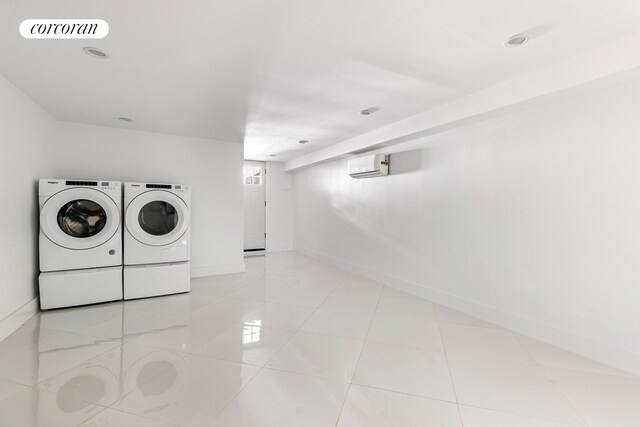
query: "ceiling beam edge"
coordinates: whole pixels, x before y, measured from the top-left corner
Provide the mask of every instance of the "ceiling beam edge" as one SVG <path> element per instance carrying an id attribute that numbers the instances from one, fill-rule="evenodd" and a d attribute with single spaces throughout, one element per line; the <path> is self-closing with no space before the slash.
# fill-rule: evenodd
<path id="1" fill-rule="evenodd" d="M 608 85 L 640 77 L 640 55 L 630 54 L 635 51 L 640 41 L 640 37 L 634 36 L 610 43 L 593 50 L 536 70 L 418 114 L 322 149 L 290 160 L 285 163 L 285 171 L 293 171 L 356 153 L 368 151 L 408 141 L 416 138 L 435 134 L 530 108 L 567 97 L 589 92 Z"/>

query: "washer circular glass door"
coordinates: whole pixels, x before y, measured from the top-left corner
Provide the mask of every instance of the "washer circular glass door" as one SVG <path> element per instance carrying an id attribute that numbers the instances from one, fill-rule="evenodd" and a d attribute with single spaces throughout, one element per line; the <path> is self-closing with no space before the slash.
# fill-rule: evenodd
<path id="1" fill-rule="evenodd" d="M 107 215 L 105 210 L 97 203 L 91 200 L 83 199 L 71 201 L 62 206 L 57 215 L 57 222 L 62 231 L 73 237 L 80 238 L 85 238 L 93 236 L 99 233 L 105 226 L 107 222 Z"/>
<path id="2" fill-rule="evenodd" d="M 162 190 L 150 190 L 139 195 L 130 202 L 126 209 L 125 222 L 128 232 L 137 240 L 144 244 L 152 246 L 162 246 L 170 244 L 180 239 L 186 231 L 189 225 L 189 209 L 183 200 L 173 193 Z"/>
<path id="3" fill-rule="evenodd" d="M 90 249 L 101 245 L 108 241 L 118 230 L 120 222 L 120 212 L 114 200 L 104 193 L 94 189 L 83 187 L 64 189 L 50 197 L 41 208 L 40 217 L 41 230 L 49 240 L 62 247 L 75 250 Z"/>

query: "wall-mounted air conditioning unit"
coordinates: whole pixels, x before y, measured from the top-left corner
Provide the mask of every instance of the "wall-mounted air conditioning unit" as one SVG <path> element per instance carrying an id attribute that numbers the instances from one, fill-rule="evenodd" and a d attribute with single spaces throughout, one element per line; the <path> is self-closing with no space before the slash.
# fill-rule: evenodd
<path id="1" fill-rule="evenodd" d="M 348 163 L 349 176 L 357 179 L 384 176 L 389 175 L 389 160 L 390 156 L 387 154 L 371 154 L 349 160 Z"/>

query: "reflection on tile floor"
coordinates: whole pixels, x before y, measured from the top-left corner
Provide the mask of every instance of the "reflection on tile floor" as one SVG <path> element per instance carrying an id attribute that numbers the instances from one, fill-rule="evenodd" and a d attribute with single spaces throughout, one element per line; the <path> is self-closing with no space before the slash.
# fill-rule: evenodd
<path id="1" fill-rule="evenodd" d="M 192 279 L 192 293 L 40 313 L 0 344 L 0 426 L 254 426 L 340 426 L 549 427 L 619 427 L 640 425 L 640 378 L 523 336 L 472 317 L 329 266 L 295 253 L 288 252 L 247 259 L 246 273 Z"/>

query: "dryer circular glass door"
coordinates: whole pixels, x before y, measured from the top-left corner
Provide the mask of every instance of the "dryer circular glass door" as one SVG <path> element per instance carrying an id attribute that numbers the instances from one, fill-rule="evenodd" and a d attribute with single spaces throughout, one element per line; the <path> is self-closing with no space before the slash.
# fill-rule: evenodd
<path id="1" fill-rule="evenodd" d="M 89 188 L 82 187 L 65 189 L 53 195 L 43 204 L 40 214 L 40 222 L 41 230 L 49 240 L 62 247 L 74 250 L 90 249 L 101 245 L 110 240 L 119 229 L 120 221 L 120 212 L 114 200 L 101 191 Z"/>
<path id="2" fill-rule="evenodd" d="M 175 242 L 183 236 L 189 226 L 189 209 L 183 200 L 173 193 L 162 190 L 150 190 L 139 195 L 132 200 L 126 208 L 125 223 L 128 232 L 138 241 L 149 246 L 164 246 Z"/>
<path id="3" fill-rule="evenodd" d="M 154 236 L 163 236 L 172 232 L 176 227 L 179 221 L 179 216 L 175 207 L 171 204 L 165 201 L 154 200 L 144 205 L 140 210 L 138 216 L 138 222 L 143 231 Z"/>

